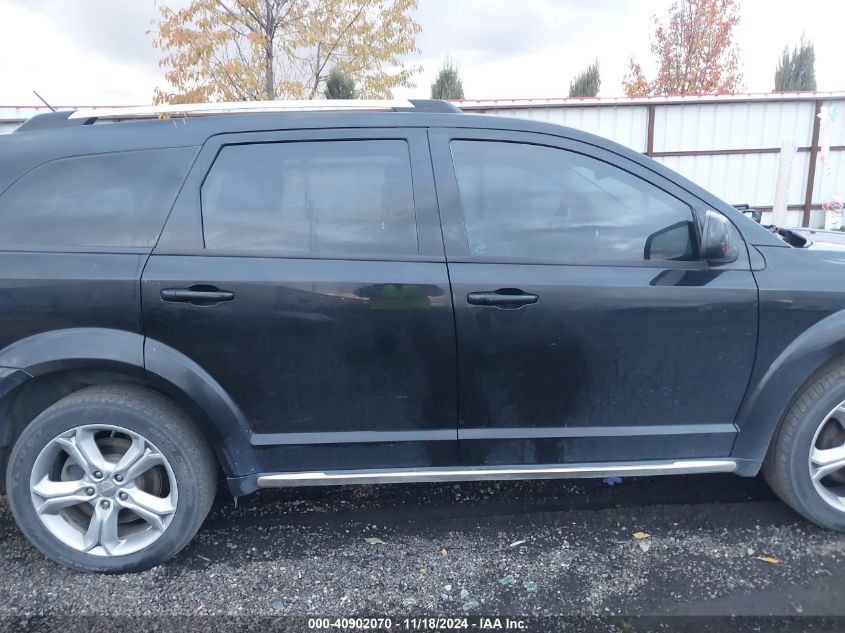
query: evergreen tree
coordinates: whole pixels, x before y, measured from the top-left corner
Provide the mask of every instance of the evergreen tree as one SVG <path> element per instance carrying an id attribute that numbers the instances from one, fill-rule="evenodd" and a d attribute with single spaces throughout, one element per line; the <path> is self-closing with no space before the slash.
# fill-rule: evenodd
<path id="1" fill-rule="evenodd" d="M 593 97 L 597 96 L 601 83 L 598 60 L 596 60 L 571 81 L 569 89 L 569 97 Z"/>
<path id="2" fill-rule="evenodd" d="M 464 99 L 464 92 L 461 80 L 459 76 L 457 67 L 452 65 L 451 60 L 446 59 L 435 81 L 431 87 L 431 97 L 434 99 Z"/>
<path id="3" fill-rule="evenodd" d="M 801 43 L 790 52 L 787 45 L 776 68 L 774 77 L 775 83 L 774 91 L 802 91 L 806 90 L 815 91 L 817 86 L 814 67 L 815 57 L 814 46 L 812 42 L 805 42 L 802 36 Z"/>
<path id="4" fill-rule="evenodd" d="M 326 80 L 324 96 L 328 99 L 355 99 L 355 82 L 351 77 L 336 67 L 331 70 Z"/>

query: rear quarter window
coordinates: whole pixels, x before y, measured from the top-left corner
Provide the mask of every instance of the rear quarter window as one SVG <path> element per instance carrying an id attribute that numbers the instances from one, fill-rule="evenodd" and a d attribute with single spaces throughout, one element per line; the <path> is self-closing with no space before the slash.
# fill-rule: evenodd
<path id="1" fill-rule="evenodd" d="M 167 216 L 196 152 L 196 148 L 186 147 L 99 154 L 57 159 L 38 166 L 13 183 L 0 197 L 0 248 L 19 250 L 28 247 L 152 247 L 157 240 Z"/>

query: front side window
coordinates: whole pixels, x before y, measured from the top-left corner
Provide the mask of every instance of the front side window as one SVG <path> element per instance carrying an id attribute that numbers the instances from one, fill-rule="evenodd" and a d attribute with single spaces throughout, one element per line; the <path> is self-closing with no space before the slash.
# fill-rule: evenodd
<path id="1" fill-rule="evenodd" d="M 409 148 L 404 140 L 349 140 L 264 143 L 225 146 L 219 154 L 202 187 L 202 211 L 206 248 L 244 251 L 271 250 L 294 254 L 348 254 L 409 255 L 418 253 L 417 236 Z"/>
<path id="2" fill-rule="evenodd" d="M 649 183 L 605 162 L 566 150 L 522 143 L 459 140 L 450 143 L 471 255 L 559 262 L 674 260 L 695 260 L 697 256 L 692 210 L 689 206 Z"/>

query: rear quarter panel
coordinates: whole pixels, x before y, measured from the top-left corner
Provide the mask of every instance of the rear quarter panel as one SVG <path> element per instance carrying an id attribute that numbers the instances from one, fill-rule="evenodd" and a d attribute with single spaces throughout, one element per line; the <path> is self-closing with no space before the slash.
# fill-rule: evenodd
<path id="1" fill-rule="evenodd" d="M 0 366 L 19 367 L 27 362 L 26 356 L 10 355 L 6 350 L 13 343 L 40 333 L 68 328 L 102 328 L 141 333 L 140 316 L 140 274 L 147 257 L 147 253 L 73 253 L 51 252 L 7 252 L 0 252 L 0 357 Z"/>

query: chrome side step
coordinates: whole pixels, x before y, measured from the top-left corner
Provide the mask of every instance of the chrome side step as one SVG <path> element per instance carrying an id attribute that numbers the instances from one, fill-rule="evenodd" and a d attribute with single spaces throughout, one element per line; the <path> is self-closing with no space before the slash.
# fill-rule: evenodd
<path id="1" fill-rule="evenodd" d="M 370 470 L 345 470 L 318 472 L 301 472 L 266 474 L 258 477 L 257 483 L 260 488 L 381 483 L 444 482 L 490 480 L 577 478 L 588 478 L 618 476 L 641 476 L 656 475 L 731 472 L 736 471 L 736 461 L 726 458 L 716 459 L 695 459 L 667 461 L 624 462 L 589 464 L 574 464 L 519 466 L 459 467 L 416 469 L 405 468 Z"/>

